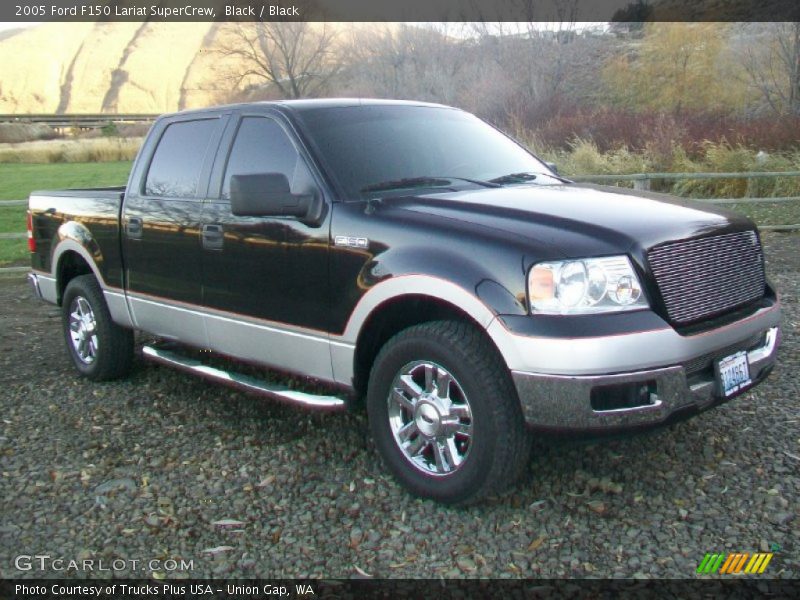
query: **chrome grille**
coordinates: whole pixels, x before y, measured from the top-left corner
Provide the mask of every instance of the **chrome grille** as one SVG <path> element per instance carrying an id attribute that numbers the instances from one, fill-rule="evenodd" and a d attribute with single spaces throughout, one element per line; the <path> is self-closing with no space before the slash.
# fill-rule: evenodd
<path id="1" fill-rule="evenodd" d="M 670 243 L 654 248 L 648 254 L 648 260 L 671 322 L 681 324 L 688 323 L 729 310 L 763 296 L 765 285 L 761 247 L 755 231 L 745 231 L 699 239 Z"/>

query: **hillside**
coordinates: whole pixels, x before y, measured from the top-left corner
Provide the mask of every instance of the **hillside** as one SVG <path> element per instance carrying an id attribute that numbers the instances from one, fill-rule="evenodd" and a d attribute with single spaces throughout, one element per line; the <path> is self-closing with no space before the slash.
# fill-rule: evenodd
<path id="1" fill-rule="evenodd" d="M 50 23 L 10 32 L 0 41 L 0 113 L 39 113 L 134 112 L 157 113 L 212 104 L 220 98 L 218 77 L 220 62 L 211 50 L 220 27 L 213 23 Z"/>

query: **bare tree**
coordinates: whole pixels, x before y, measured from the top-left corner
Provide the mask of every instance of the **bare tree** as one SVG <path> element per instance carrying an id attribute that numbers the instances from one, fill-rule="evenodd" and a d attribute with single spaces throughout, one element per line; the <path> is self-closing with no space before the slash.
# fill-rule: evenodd
<path id="1" fill-rule="evenodd" d="M 284 98 L 301 98 L 319 94 L 340 71 L 342 64 L 341 57 L 335 48 L 336 31 L 325 23 L 313 24 L 306 22 L 250 22 L 232 24 L 217 50 L 222 56 L 231 59 L 233 70 L 229 77 L 235 88 L 250 87 L 265 83 L 274 86 Z"/>
<path id="2" fill-rule="evenodd" d="M 354 31 L 348 54 L 354 67 L 351 78 L 377 95 L 399 98 L 410 98 L 455 103 L 461 88 L 461 75 L 470 57 L 465 51 L 469 43 L 461 37 L 461 26 L 457 24 L 440 24 L 384 26 Z"/>
<path id="3" fill-rule="evenodd" d="M 530 0 L 510 0 L 517 11 L 529 20 L 524 23 L 509 23 L 479 24 L 474 28 L 481 41 L 481 48 L 492 56 L 497 68 L 507 75 L 507 79 L 516 88 L 510 99 L 512 106 L 508 109 L 515 112 L 521 109 L 527 111 L 534 107 L 556 104 L 568 84 L 573 71 L 585 61 L 584 50 L 576 28 L 579 0 L 551 0 L 547 3 Z M 549 23 L 539 22 L 545 13 L 548 17 Z"/>
<path id="4" fill-rule="evenodd" d="M 741 59 L 748 82 L 762 97 L 771 110 L 777 114 L 800 114 L 800 22 L 785 22 L 764 24 L 762 31 L 751 39 L 744 49 Z"/>

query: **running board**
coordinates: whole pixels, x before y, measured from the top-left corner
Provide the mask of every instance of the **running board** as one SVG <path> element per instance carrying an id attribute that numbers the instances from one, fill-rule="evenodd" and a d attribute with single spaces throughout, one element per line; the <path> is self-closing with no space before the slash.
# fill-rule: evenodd
<path id="1" fill-rule="evenodd" d="M 142 351 L 144 357 L 153 362 L 171 367 L 214 381 L 227 385 L 238 390 L 272 398 L 307 408 L 322 410 L 345 410 L 347 406 L 345 400 L 339 397 L 324 395 L 317 395 L 294 390 L 282 385 L 270 383 L 260 379 L 239 373 L 227 371 L 206 365 L 199 361 L 179 354 L 175 352 L 152 346 L 143 346 Z"/>

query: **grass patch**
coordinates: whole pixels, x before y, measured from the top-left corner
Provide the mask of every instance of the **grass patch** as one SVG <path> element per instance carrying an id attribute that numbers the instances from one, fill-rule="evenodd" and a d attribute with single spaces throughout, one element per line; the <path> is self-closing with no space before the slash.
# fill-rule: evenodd
<path id="1" fill-rule="evenodd" d="M 0 200 L 25 200 L 33 190 L 39 190 L 126 185 L 132 162 L 78 163 L 28 164 L 0 164 Z M 0 266 L 8 266 L 14 264 L 27 264 L 29 260 L 26 239 L 16 239 L 6 240 L 0 239 Z M 26 206 L 0 206 L 0 232 L 26 232 Z"/>
<path id="2" fill-rule="evenodd" d="M 132 162 L 123 162 L 30 164 L 0 164 L 0 200 L 11 200 L 26 199 L 32 191 L 37 190 L 126 185 Z M 18 207 L 24 212 L 25 207 Z"/>
<path id="3" fill-rule="evenodd" d="M 22 206 L 4 206 L 0 205 L 0 232 L 14 232 L 18 233 L 26 231 L 26 207 Z"/>
<path id="4" fill-rule="evenodd" d="M 30 265 L 30 254 L 27 247 L 27 239 L 0 239 L 0 267 L 15 265 Z"/>

